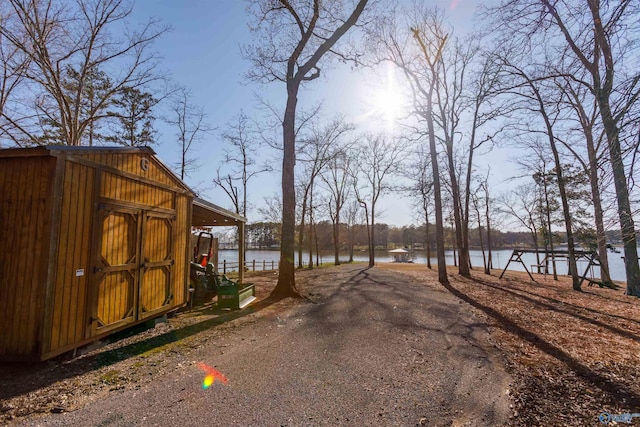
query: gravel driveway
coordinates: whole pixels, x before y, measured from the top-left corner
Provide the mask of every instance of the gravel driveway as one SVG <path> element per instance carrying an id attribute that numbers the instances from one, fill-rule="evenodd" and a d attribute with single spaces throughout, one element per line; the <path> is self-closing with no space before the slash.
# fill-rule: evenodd
<path id="1" fill-rule="evenodd" d="M 207 342 L 176 362 L 176 369 L 163 377 L 153 377 L 137 390 L 117 391 L 76 411 L 31 419 L 25 424 L 45 426 L 130 426 L 263 425 L 267 426 L 346 425 L 493 425 L 505 423 L 510 415 L 508 394 L 509 376 L 503 371 L 501 358 L 490 342 L 484 324 L 473 315 L 469 307 L 445 291 L 428 289 L 404 275 L 361 265 L 347 265 L 327 274 L 322 284 L 308 284 L 303 287 L 312 302 L 300 304 L 276 315 L 264 316 L 231 330 L 215 342 Z M 216 382 L 206 391 L 201 386 L 204 375 L 196 366 L 198 361 L 215 367 L 229 378 L 228 386 Z"/>

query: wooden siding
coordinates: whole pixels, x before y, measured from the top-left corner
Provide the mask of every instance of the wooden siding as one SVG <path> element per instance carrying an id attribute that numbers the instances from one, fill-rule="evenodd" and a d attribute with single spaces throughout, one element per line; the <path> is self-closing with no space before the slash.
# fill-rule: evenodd
<path id="1" fill-rule="evenodd" d="M 88 303 L 92 310 L 92 334 L 96 335 L 99 331 L 135 321 L 136 293 L 140 260 L 139 247 L 139 211 L 111 206 L 101 206 L 96 216 L 98 222 L 96 238 L 98 242 L 98 251 L 95 257 L 92 272 L 92 285 L 95 289 Z"/>
<path id="2" fill-rule="evenodd" d="M 147 206 L 166 209 L 174 209 L 175 197 L 175 193 L 168 190 L 108 172 L 103 172 L 101 181 L 100 196 L 105 199 L 121 201 Z"/>
<path id="3" fill-rule="evenodd" d="M 145 217 L 142 247 L 143 266 L 141 270 L 140 297 L 140 304 L 139 309 L 140 317 L 144 317 L 153 312 L 166 307 L 172 303 L 172 295 L 173 271 L 175 259 L 173 249 L 173 236 L 172 231 L 174 224 L 174 216 L 170 216 L 147 213 Z"/>
<path id="4" fill-rule="evenodd" d="M 90 342 L 115 331 L 183 306 L 187 301 L 191 219 L 193 197 L 189 189 L 148 152 L 115 153 L 50 148 L 51 150 L 25 150 L 25 156 L 19 156 L 15 149 L 0 158 L 0 359 L 46 359 Z M 144 158 L 145 164 L 146 172 L 140 165 Z"/>
<path id="5" fill-rule="evenodd" d="M 152 180 L 152 181 L 177 188 L 184 187 L 158 163 L 156 159 L 145 153 L 88 153 L 81 154 L 82 157 L 96 163 L 117 169 L 123 172 Z M 148 160 L 148 168 L 145 172 L 141 167 L 141 163 L 144 159 Z"/>
<path id="6" fill-rule="evenodd" d="M 173 232 L 174 254 L 175 258 L 173 292 L 173 304 L 179 306 L 187 302 L 188 286 L 188 278 L 191 253 L 191 245 L 190 241 L 191 231 L 191 214 L 192 198 L 185 195 L 178 195 L 176 198 L 176 218 Z"/>
<path id="7" fill-rule="evenodd" d="M 47 157 L 30 157 L 26 158 L 0 158 L 0 355 L 4 358 L 36 357 L 39 350 L 39 333 L 42 327 L 44 300 L 44 283 L 46 279 L 51 211 L 51 202 L 50 198 L 52 175 L 55 168 L 55 159 Z"/>
<path id="8" fill-rule="evenodd" d="M 93 212 L 93 195 L 95 171 L 87 166 L 67 161 L 64 170 L 59 239 L 58 245 L 56 275 L 52 302 L 53 306 L 51 323 L 50 352 L 66 347 L 85 338 L 88 317 L 87 306 L 88 281 L 90 276 L 90 249 Z"/>

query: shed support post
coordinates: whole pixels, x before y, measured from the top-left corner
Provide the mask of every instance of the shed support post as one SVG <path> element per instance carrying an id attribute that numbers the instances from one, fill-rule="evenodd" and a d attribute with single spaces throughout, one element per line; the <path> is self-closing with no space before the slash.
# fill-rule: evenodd
<path id="1" fill-rule="evenodd" d="M 242 221 L 238 222 L 239 240 L 238 248 L 239 252 L 238 256 L 239 262 L 239 282 L 241 285 L 244 281 L 244 276 L 245 254 L 244 246 L 245 244 L 245 223 Z"/>

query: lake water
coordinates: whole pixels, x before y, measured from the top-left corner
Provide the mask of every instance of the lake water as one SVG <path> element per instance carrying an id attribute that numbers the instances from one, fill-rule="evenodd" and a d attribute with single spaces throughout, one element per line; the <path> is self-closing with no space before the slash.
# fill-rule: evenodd
<path id="1" fill-rule="evenodd" d="M 256 263 L 256 269 L 262 270 L 262 260 L 269 262 L 279 260 L 279 251 L 255 250 L 248 250 L 246 254 L 246 262 L 251 263 L 254 259 Z M 618 253 L 609 253 L 610 276 L 614 280 L 626 281 L 622 251 Z M 493 268 L 503 270 L 512 253 L 512 249 L 493 250 Z M 225 259 L 227 263 L 238 263 L 238 250 L 220 250 L 219 261 L 221 265 Z M 477 250 L 470 250 L 472 267 L 477 268 L 483 268 L 482 252 Z M 531 272 L 531 265 L 537 264 L 535 253 L 525 253 L 522 257 L 528 268 Z M 376 251 L 376 262 L 390 262 L 393 260 L 386 251 Z M 414 251 L 413 258 L 416 263 L 426 264 L 426 253 L 422 251 Z M 559 274 L 567 274 L 568 270 L 567 260 L 558 260 L 556 263 Z M 320 257 L 321 263 L 332 263 L 334 259 L 333 252 L 322 252 Z M 364 251 L 354 253 L 354 261 L 368 261 L 368 253 Z M 519 263 L 511 262 L 508 270 L 524 271 L 523 266 Z M 447 265 L 453 266 L 453 251 L 445 251 Z M 581 275 L 587 265 L 586 261 L 578 261 L 578 269 Z M 599 268 L 594 267 L 593 277 L 600 277 Z M 340 259 L 346 262 L 349 254 L 341 254 Z M 308 262 L 308 253 L 303 253 L 303 261 Z M 438 262 L 432 257 L 432 266 Z M 295 255 L 297 263 L 297 251 Z"/>

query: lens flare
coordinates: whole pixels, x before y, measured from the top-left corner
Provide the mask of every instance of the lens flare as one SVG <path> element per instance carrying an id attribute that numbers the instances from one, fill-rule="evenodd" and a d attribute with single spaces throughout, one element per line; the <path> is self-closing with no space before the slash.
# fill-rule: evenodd
<path id="1" fill-rule="evenodd" d="M 215 379 L 213 375 L 206 375 L 204 379 L 202 384 L 202 388 L 206 390 L 207 389 L 215 382 Z"/>
<path id="2" fill-rule="evenodd" d="M 214 383 L 216 379 L 217 379 L 224 384 L 227 384 L 228 382 L 227 378 L 220 372 L 214 368 L 205 364 L 201 362 L 197 362 L 196 366 L 205 372 L 206 375 L 202 383 L 202 388 L 206 390 Z"/>

